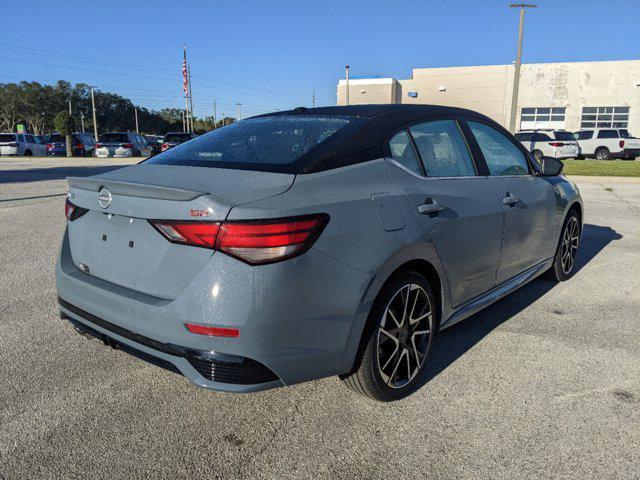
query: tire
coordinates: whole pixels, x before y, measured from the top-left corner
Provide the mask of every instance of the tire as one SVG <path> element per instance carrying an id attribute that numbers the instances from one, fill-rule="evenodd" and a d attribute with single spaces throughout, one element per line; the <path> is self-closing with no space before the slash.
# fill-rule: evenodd
<path id="1" fill-rule="evenodd" d="M 32 152 L 30 150 L 26 150 L 24 153 L 25 158 L 26 157 L 30 157 L 32 156 Z"/>
<path id="2" fill-rule="evenodd" d="M 565 219 L 559 241 L 553 264 L 547 273 L 548 278 L 556 282 L 566 281 L 575 274 L 575 265 L 579 247 L 582 229 L 579 216 L 575 210 L 571 210 Z"/>
<path id="3" fill-rule="evenodd" d="M 542 151 L 538 150 L 534 150 L 532 153 L 536 161 L 539 163 L 541 162 L 544 156 Z"/>
<path id="4" fill-rule="evenodd" d="M 366 346 L 360 362 L 351 372 L 340 377 L 347 386 L 358 393 L 374 400 L 385 402 L 399 400 L 413 393 L 426 383 L 426 377 L 428 361 L 433 346 L 438 323 L 438 311 L 431 286 L 425 276 L 413 271 L 405 271 L 389 280 L 381 290 L 373 305 L 368 322 L 369 329 L 365 331 Z"/>
<path id="5" fill-rule="evenodd" d="M 595 152 L 595 158 L 598 160 L 610 160 L 611 158 L 611 154 L 608 148 L 604 147 L 599 147 Z"/>

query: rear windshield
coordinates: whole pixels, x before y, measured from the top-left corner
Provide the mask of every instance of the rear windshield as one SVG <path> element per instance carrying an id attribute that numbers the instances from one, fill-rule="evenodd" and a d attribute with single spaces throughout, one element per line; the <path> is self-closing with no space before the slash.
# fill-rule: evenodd
<path id="1" fill-rule="evenodd" d="M 554 134 L 555 140 L 564 141 L 575 141 L 575 139 L 572 133 L 568 132 L 564 132 L 556 131 Z"/>
<path id="2" fill-rule="evenodd" d="M 171 133 L 173 134 L 169 134 L 165 135 L 164 140 L 166 142 L 184 142 L 189 140 L 193 137 L 189 134 L 183 133 Z"/>
<path id="3" fill-rule="evenodd" d="M 9 134 L 0 134 L 0 142 L 4 142 L 2 143 L 9 142 L 15 142 L 15 135 Z"/>
<path id="4" fill-rule="evenodd" d="M 274 171 L 289 171 L 287 167 L 351 123 L 351 120 L 343 117 L 291 116 L 271 116 L 247 119 L 210 132 L 191 141 L 178 146 L 145 162 L 151 164 L 180 165 Z"/>
<path id="5" fill-rule="evenodd" d="M 65 142 L 65 138 L 63 135 L 59 134 L 54 134 L 49 137 L 49 143 L 61 142 Z"/>
<path id="6" fill-rule="evenodd" d="M 127 134 L 121 133 L 107 133 L 100 135 L 99 142 L 110 143 L 128 143 L 128 138 Z"/>

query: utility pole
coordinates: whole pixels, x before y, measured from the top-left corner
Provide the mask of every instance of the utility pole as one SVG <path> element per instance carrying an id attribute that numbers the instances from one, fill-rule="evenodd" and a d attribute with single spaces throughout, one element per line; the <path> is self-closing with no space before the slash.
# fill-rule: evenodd
<path id="1" fill-rule="evenodd" d="M 94 135 L 95 141 L 98 142 L 98 131 L 96 115 L 95 99 L 94 94 L 94 89 L 95 88 L 91 87 L 91 88 L 92 111 L 93 115 Z"/>
<path id="2" fill-rule="evenodd" d="M 84 114 L 81 110 L 80 114 L 81 122 L 81 128 L 83 133 L 85 132 L 84 119 Z"/>
<path id="3" fill-rule="evenodd" d="M 537 8 L 538 5 L 521 3 L 517 4 L 510 4 L 510 8 L 520 8 L 519 25 L 518 40 L 516 61 L 514 67 L 514 72 L 512 98 L 509 127 L 509 132 L 514 133 L 516 129 L 517 110 L 518 102 L 519 87 L 521 64 L 522 49 L 524 26 L 525 8 Z"/>
<path id="4" fill-rule="evenodd" d="M 72 105 L 70 99 L 68 102 L 69 110 L 69 114 L 72 115 Z"/>
<path id="5" fill-rule="evenodd" d="M 241 103 L 236 103 L 237 109 L 236 117 L 236 121 L 242 120 L 241 119 Z"/>
<path id="6" fill-rule="evenodd" d="M 312 92 L 312 107 L 315 108 L 316 104 L 315 92 L 316 91 Z"/>
<path id="7" fill-rule="evenodd" d="M 217 122 L 216 107 L 216 102 L 214 98 L 213 105 L 213 115 L 214 129 L 216 129 Z"/>
<path id="8" fill-rule="evenodd" d="M 138 116 L 138 112 L 137 107 L 134 107 L 135 123 L 136 129 L 136 133 L 139 134 Z"/>
<path id="9" fill-rule="evenodd" d="M 190 111 L 191 119 L 190 121 L 191 125 L 191 129 L 192 133 L 194 131 L 194 127 L 193 123 L 194 119 L 193 114 L 193 105 L 192 92 L 192 88 L 190 70 L 190 65 L 188 65 L 188 81 L 189 93 Z"/>
<path id="10" fill-rule="evenodd" d="M 349 65 L 346 65 L 345 70 L 346 68 L 346 92 L 345 97 L 346 105 L 349 105 Z"/>

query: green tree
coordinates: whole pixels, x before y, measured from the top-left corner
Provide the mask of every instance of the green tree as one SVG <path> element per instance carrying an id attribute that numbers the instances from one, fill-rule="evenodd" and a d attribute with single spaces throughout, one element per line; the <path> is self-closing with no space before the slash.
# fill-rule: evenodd
<path id="1" fill-rule="evenodd" d="M 54 120 L 54 124 L 56 129 L 60 134 L 65 135 L 66 151 L 68 157 L 72 157 L 72 134 L 75 130 L 74 126 L 74 122 L 72 116 L 65 110 L 59 112 L 56 116 Z"/>

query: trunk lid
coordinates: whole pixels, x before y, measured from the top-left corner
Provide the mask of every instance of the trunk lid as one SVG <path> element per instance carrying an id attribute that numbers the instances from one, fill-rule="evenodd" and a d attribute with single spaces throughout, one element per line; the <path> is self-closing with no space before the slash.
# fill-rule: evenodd
<path id="1" fill-rule="evenodd" d="M 283 193 L 292 185 L 295 175 L 288 174 L 196 167 L 140 164 L 88 178 L 68 177 L 70 202 L 90 211 L 68 224 L 71 255 L 76 266 L 90 275 L 133 290 L 164 299 L 174 299 L 192 282 L 214 253 L 209 249 L 170 243 L 147 221 L 152 219 L 179 220 L 223 221 L 232 207 Z"/>

